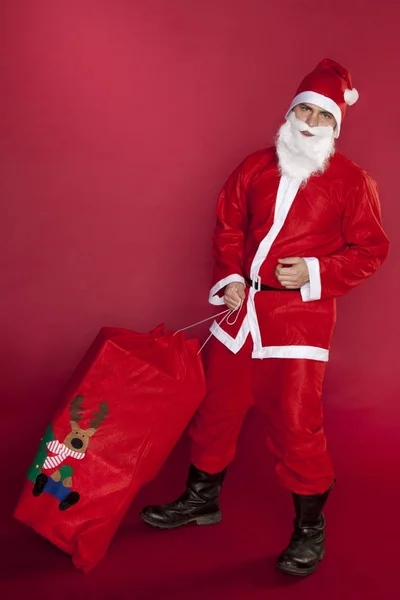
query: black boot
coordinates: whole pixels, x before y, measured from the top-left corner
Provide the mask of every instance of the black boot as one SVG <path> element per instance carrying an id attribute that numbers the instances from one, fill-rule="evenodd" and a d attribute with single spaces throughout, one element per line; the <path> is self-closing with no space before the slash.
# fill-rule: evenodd
<path id="1" fill-rule="evenodd" d="M 293 494 L 296 517 L 294 524 L 294 529 L 289 546 L 281 555 L 278 561 L 278 569 L 288 574 L 298 576 L 304 576 L 309 575 L 315 571 L 319 563 L 323 559 L 325 552 L 325 546 L 324 542 L 325 538 L 325 521 L 322 511 L 332 487 L 323 494 L 305 496 L 303 495 Z"/>
<path id="2" fill-rule="evenodd" d="M 219 473 L 212 475 L 198 469 L 193 465 L 191 465 L 187 482 L 187 489 L 176 501 L 166 505 L 150 506 L 145 507 L 140 516 L 144 522 L 154 527 L 164 529 L 173 529 L 194 522 L 199 525 L 209 525 L 218 523 L 221 519 L 221 514 L 218 500 L 218 496 L 226 473 L 226 469 Z"/>

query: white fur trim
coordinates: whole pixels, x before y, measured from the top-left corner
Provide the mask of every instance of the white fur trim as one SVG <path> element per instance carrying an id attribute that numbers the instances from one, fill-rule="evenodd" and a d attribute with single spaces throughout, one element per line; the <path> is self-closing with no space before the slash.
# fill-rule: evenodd
<path id="1" fill-rule="evenodd" d="M 253 281 L 259 281 L 259 271 L 262 265 L 269 253 L 272 246 L 280 232 L 285 222 L 293 202 L 300 186 L 300 182 L 282 174 L 279 185 L 276 200 L 273 225 L 265 237 L 260 243 L 250 269 L 250 276 Z M 249 292 L 247 305 L 248 317 L 251 334 L 254 344 L 252 357 L 256 358 L 263 358 L 263 351 L 261 335 L 254 298 L 257 291 L 252 287 Z"/>
<path id="2" fill-rule="evenodd" d="M 224 298 L 217 295 L 220 290 L 230 283 L 236 282 L 245 284 L 245 279 L 241 275 L 237 274 L 233 274 L 223 279 L 216 283 L 210 291 L 209 298 L 209 303 L 215 305 L 224 305 Z"/>
<path id="3" fill-rule="evenodd" d="M 262 359 L 269 358 L 292 359 L 305 359 L 328 362 L 329 358 L 329 350 L 320 347 L 296 345 L 289 346 L 266 346 L 259 350 L 253 352 L 252 357 Z"/>
<path id="4" fill-rule="evenodd" d="M 308 268 L 309 274 L 309 282 L 305 284 L 301 287 L 301 294 L 303 302 L 308 302 L 317 300 L 321 299 L 321 288 L 320 265 L 319 260 L 314 257 L 309 258 L 304 258 Z"/>
<path id="5" fill-rule="evenodd" d="M 344 93 L 344 99 L 347 105 L 351 106 L 355 104 L 358 100 L 359 99 L 359 95 L 358 91 L 354 88 L 352 89 L 346 89 Z"/>
<path id="6" fill-rule="evenodd" d="M 246 316 L 236 337 L 234 338 L 228 334 L 225 330 L 223 330 L 215 320 L 210 327 L 210 332 L 224 345 L 232 352 L 235 354 L 242 348 L 248 336 L 250 331 L 249 326 L 248 316 Z"/>
<path id="7" fill-rule="evenodd" d="M 328 362 L 329 358 L 329 350 L 319 347 L 300 345 L 292 345 L 288 346 L 266 346 L 258 348 L 254 348 L 252 352 L 252 358 L 257 359 L 279 358 L 282 359 L 306 359 L 324 362 Z M 213 323 L 210 329 L 211 333 L 234 354 L 237 354 L 243 346 L 250 331 L 248 317 L 246 317 L 235 339 L 231 336 L 219 326 L 217 322 Z"/>
<path id="8" fill-rule="evenodd" d="M 337 126 L 335 130 L 335 138 L 339 138 L 342 118 L 341 110 L 338 105 L 331 99 L 325 96 L 312 91 L 307 91 L 299 94 L 294 98 L 286 115 L 286 119 L 288 117 L 295 106 L 302 103 L 311 103 L 332 114 L 336 120 Z"/>
<path id="9" fill-rule="evenodd" d="M 258 279 L 259 271 L 280 231 L 282 228 L 302 181 L 293 179 L 284 174 L 280 178 L 275 206 L 274 219 L 273 225 L 264 238 L 260 243 L 252 263 L 250 273 L 250 278 L 255 281 Z"/>

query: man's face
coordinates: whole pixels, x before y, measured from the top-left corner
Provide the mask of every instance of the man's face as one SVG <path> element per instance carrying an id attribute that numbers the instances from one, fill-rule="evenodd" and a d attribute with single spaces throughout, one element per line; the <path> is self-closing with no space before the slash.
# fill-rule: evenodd
<path id="1" fill-rule="evenodd" d="M 317 106 L 307 103 L 296 106 L 287 117 L 285 123 L 279 128 L 276 144 L 277 153 L 281 172 L 297 180 L 305 181 L 313 174 L 323 172 L 329 163 L 329 158 L 334 154 L 335 148 L 334 130 L 336 123 L 335 118 L 329 113 Z"/>
<path id="2" fill-rule="evenodd" d="M 301 120 L 311 127 L 329 126 L 335 129 L 337 124 L 334 116 L 330 113 L 313 104 L 307 103 L 303 103 L 294 107 L 293 111 L 297 119 Z M 312 137 L 311 133 L 306 131 L 301 133 L 305 136 Z"/>

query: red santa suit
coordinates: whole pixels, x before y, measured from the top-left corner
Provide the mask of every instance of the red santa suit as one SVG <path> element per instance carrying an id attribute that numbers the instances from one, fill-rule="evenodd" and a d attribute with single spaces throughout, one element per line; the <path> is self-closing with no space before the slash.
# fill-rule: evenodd
<path id="1" fill-rule="evenodd" d="M 377 185 L 365 171 L 339 153 L 335 153 L 324 173 L 313 175 L 305 184 L 280 173 L 275 147 L 257 152 L 245 159 L 228 180 L 219 197 L 214 242 L 215 271 L 209 302 L 223 306 L 224 287 L 231 282 L 250 282 L 246 290 L 246 298 L 235 324 L 214 322 L 211 328 L 213 338 L 206 356 L 208 394 L 190 430 L 192 441 L 192 461 L 196 467 L 209 473 L 221 472 L 234 458 L 237 438 L 248 408 L 255 403 L 267 416 L 267 442 L 275 456 L 278 476 L 285 487 L 298 494 L 321 494 L 329 488 L 335 477 L 327 451 L 322 419 L 322 386 L 336 319 L 336 299 L 372 275 L 386 258 L 389 242 L 382 228 Z M 327 82 L 315 75 L 304 80 L 290 108 L 301 102 L 310 102 L 330 111 L 336 118 L 338 136 L 346 102 L 338 96 L 335 82 Z M 309 282 L 298 291 L 290 291 L 280 286 L 275 274 L 278 258 L 303 257 L 309 269 Z M 354 91 L 345 88 L 347 97 Z M 263 291 L 265 285 L 275 290 Z"/>

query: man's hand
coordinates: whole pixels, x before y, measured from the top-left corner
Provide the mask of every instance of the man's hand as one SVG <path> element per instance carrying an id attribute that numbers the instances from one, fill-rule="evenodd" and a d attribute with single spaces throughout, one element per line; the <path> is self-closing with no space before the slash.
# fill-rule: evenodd
<path id="1" fill-rule="evenodd" d="M 233 282 L 228 284 L 225 288 L 224 295 L 224 300 L 225 304 L 229 309 L 234 310 L 239 308 L 241 301 L 245 299 L 245 284 L 238 282 Z"/>
<path id="2" fill-rule="evenodd" d="M 282 286 L 288 289 L 297 289 L 309 281 L 309 273 L 306 261 L 302 258 L 288 258 L 278 259 L 278 265 L 275 272 L 277 279 Z"/>

